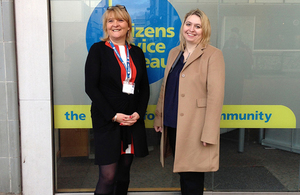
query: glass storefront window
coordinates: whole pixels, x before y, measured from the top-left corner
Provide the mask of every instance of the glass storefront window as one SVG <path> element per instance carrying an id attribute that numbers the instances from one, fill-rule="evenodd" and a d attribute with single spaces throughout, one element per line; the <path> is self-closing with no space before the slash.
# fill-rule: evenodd
<path id="1" fill-rule="evenodd" d="M 273 3 L 253 1 L 242 1 L 168 0 L 142 0 L 134 3 L 122 0 L 72 0 L 51 0 L 51 13 L 53 80 L 55 136 L 56 192 L 93 192 L 98 178 L 98 168 L 94 163 L 93 133 L 90 117 L 90 100 L 84 91 L 84 66 L 89 47 L 103 36 L 101 18 L 108 5 L 124 4 L 133 19 L 135 44 L 141 47 L 145 53 L 151 93 L 148 109 L 145 117 L 150 155 L 144 158 L 135 158 L 131 170 L 130 191 L 180 191 L 179 178 L 178 174 L 172 173 L 172 157 L 166 158 L 166 167 L 162 168 L 159 161 L 159 145 L 160 135 L 152 129 L 155 107 L 169 50 L 178 44 L 181 21 L 188 11 L 197 7 L 208 15 L 212 27 L 211 44 L 223 51 L 226 67 L 226 79 L 224 107 L 221 120 L 220 170 L 214 173 L 205 173 L 205 191 L 226 192 L 299 192 L 300 130 L 296 119 L 300 117 L 300 110 L 298 102 L 300 95 L 300 24 L 300 2 L 281 2 Z"/>

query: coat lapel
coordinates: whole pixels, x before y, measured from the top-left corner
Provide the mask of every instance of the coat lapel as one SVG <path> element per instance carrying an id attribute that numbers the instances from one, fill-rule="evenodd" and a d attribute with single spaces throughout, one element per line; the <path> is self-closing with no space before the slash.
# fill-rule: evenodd
<path id="1" fill-rule="evenodd" d="M 184 70 L 191 64 L 196 60 L 201 57 L 202 53 L 203 55 L 203 50 L 207 47 L 198 46 L 193 52 L 188 59 L 183 68 L 182 71 Z"/>
<path id="2" fill-rule="evenodd" d="M 179 55 L 181 51 L 180 50 L 178 46 L 178 49 L 173 55 L 170 59 L 172 59 L 172 63 L 169 63 L 171 64 L 166 67 L 166 71 L 167 75 L 168 75 L 172 67 L 172 66 L 177 58 L 178 54 Z"/>

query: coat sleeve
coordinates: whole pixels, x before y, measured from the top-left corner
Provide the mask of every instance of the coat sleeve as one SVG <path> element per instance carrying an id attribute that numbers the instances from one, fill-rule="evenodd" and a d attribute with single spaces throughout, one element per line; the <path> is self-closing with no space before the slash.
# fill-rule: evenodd
<path id="1" fill-rule="evenodd" d="M 101 92 L 99 88 L 99 84 L 101 72 L 101 59 L 100 55 L 101 51 L 100 52 L 101 48 L 99 44 L 94 44 L 90 49 L 89 53 L 88 54 L 85 66 L 85 90 L 87 94 L 90 98 L 94 105 L 96 105 L 98 110 L 101 111 L 102 115 L 107 121 L 112 119 L 116 113 L 112 107 L 108 102 Z"/>
<path id="2" fill-rule="evenodd" d="M 154 122 L 154 126 L 163 127 L 163 119 L 162 121 L 163 117 L 162 115 L 163 107 L 163 100 L 164 102 L 163 94 L 165 90 L 164 82 L 163 80 L 161 87 L 159 96 L 158 101 L 156 106 Z"/>
<path id="3" fill-rule="evenodd" d="M 209 59 L 208 63 L 207 90 L 207 105 L 206 112 L 201 141 L 211 144 L 217 144 L 219 139 L 220 133 L 220 120 L 223 104 L 224 95 L 225 75 L 225 65 L 223 55 L 220 49 L 216 49 Z"/>

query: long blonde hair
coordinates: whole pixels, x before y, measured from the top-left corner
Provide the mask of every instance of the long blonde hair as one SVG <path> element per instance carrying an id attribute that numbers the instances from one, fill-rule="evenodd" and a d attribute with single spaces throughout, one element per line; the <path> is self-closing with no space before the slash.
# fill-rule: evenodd
<path id="1" fill-rule="evenodd" d="M 132 23 L 131 18 L 124 5 L 117 5 L 109 7 L 108 8 L 103 15 L 103 27 L 104 35 L 102 39 L 100 40 L 104 41 L 108 41 L 109 40 L 109 36 L 107 30 L 107 22 L 111 13 L 112 14 L 114 15 L 112 16 L 118 20 L 121 19 L 125 20 L 128 24 L 129 29 L 127 33 L 126 40 L 126 41 L 129 45 L 133 40 L 132 31 Z"/>
<path id="2" fill-rule="evenodd" d="M 197 9 L 192 10 L 186 14 L 183 22 L 181 26 L 180 33 L 180 48 L 183 52 L 186 46 L 186 41 L 183 35 L 183 28 L 188 17 L 192 15 L 195 15 L 199 17 L 201 21 L 202 31 L 202 37 L 200 41 L 198 42 L 203 46 L 204 46 L 210 43 L 211 29 L 210 21 L 205 13 L 197 8 Z"/>

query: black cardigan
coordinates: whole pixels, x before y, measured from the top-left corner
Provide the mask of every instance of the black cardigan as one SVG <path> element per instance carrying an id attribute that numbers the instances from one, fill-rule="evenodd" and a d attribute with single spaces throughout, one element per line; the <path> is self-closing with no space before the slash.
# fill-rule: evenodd
<path id="1" fill-rule="evenodd" d="M 136 67 L 137 73 L 135 81 L 135 89 L 134 94 L 129 95 L 122 92 L 122 87 L 121 72 L 119 64 L 115 56 L 113 49 L 104 44 L 106 43 L 102 41 L 92 45 L 87 58 L 85 66 L 85 90 L 92 101 L 91 112 L 94 131 L 106 132 L 108 131 L 111 133 L 103 133 L 104 140 L 110 140 L 111 144 L 106 143 L 105 147 L 112 147 L 112 151 L 116 157 L 120 154 L 119 143 L 120 132 L 123 127 L 120 127 L 118 123 L 111 122 L 116 113 L 133 114 L 131 113 L 136 112 L 141 116 L 137 123 L 130 127 L 128 127 L 132 133 L 135 155 L 138 156 L 144 156 L 148 154 L 144 121 L 144 116 L 147 108 L 149 97 L 149 85 L 144 54 L 139 47 L 132 45 L 129 51 L 131 57 Z"/>

